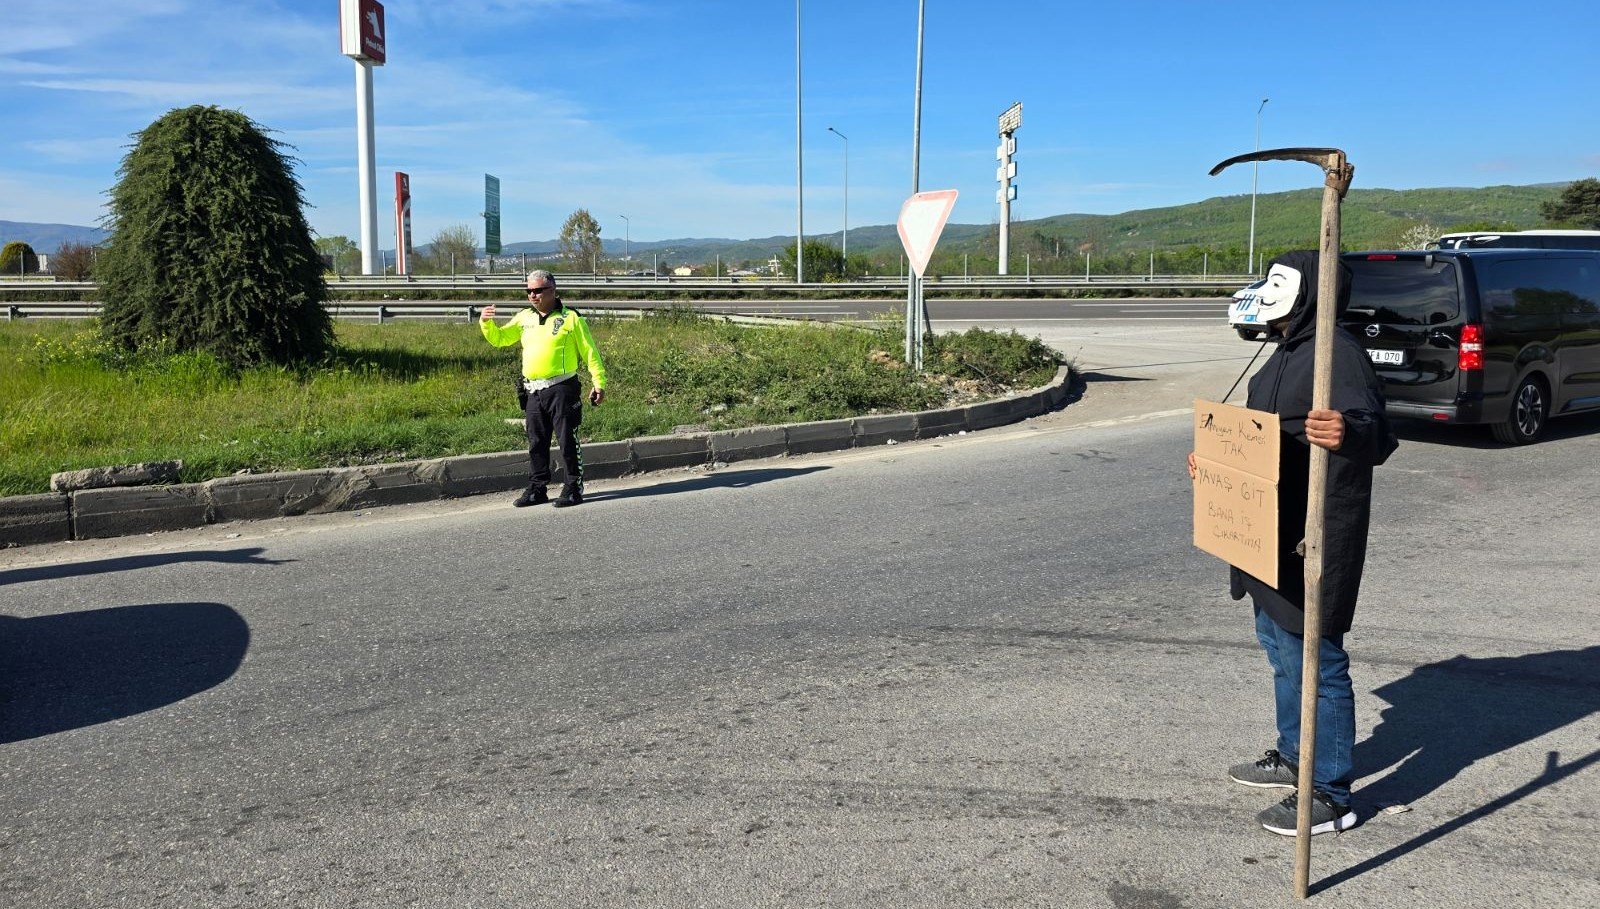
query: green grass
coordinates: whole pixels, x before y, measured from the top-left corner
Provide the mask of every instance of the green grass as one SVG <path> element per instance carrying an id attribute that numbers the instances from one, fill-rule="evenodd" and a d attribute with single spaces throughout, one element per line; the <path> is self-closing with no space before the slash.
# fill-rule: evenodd
<path id="1" fill-rule="evenodd" d="M 186 482 L 246 471 L 262 472 L 512 450 L 525 444 L 520 428 L 504 421 L 518 416 L 514 391 L 518 348 L 492 348 L 473 325 L 409 323 L 381 325 L 339 323 L 337 352 L 323 365 L 298 369 L 264 368 L 233 372 L 206 355 L 180 352 L 123 354 L 102 341 L 91 322 L 19 322 L 0 325 L 0 495 L 46 492 L 51 472 L 180 457 Z M 915 377 L 897 361 L 900 326 L 889 320 L 880 332 L 809 326 L 752 327 L 671 311 L 636 320 L 590 318 L 610 374 L 605 405 L 586 409 L 580 437 L 597 442 L 666 432 L 686 423 L 717 429 L 941 406 L 958 380 L 979 380 L 989 393 L 1048 381 L 1060 358 L 1037 341 L 979 330 L 936 338 L 927 352 L 931 375 Z"/>

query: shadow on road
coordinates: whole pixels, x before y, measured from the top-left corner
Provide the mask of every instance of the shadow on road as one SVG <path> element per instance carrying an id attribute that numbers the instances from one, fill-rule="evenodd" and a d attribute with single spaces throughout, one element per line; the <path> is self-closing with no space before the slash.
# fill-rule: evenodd
<path id="1" fill-rule="evenodd" d="M 1080 372 L 1075 370 L 1067 387 L 1066 394 L 1061 402 L 1053 410 L 1059 410 L 1076 403 L 1082 399 L 1090 384 L 1137 382 L 1148 382 L 1152 379 L 1140 377 L 1116 375 L 1094 371 Z"/>
<path id="2" fill-rule="evenodd" d="M 698 490 L 720 488 L 745 488 L 757 484 L 796 477 L 829 469 L 825 464 L 802 468 L 774 468 L 715 472 L 684 480 L 585 495 L 583 500 L 591 502 L 671 494 Z"/>
<path id="3" fill-rule="evenodd" d="M 1466 448 L 1487 449 L 1506 449 L 1512 447 L 1494 440 L 1488 427 L 1480 425 L 1455 425 L 1437 424 L 1418 419 L 1396 419 L 1391 422 L 1396 434 L 1401 440 Z M 1549 422 L 1538 444 L 1579 437 L 1600 434 L 1600 414 L 1584 414 L 1554 419 Z"/>
<path id="4" fill-rule="evenodd" d="M 195 602 L 126 606 L 29 618 L 0 615 L 0 745 L 128 717 L 174 703 L 225 681 L 237 670 L 250 643 L 248 624 L 233 608 L 219 603 Z"/>
<path id="5" fill-rule="evenodd" d="M 1358 789 L 1358 809 L 1364 821 L 1388 804 L 1410 804 L 1433 793 L 1479 760 L 1526 743 L 1600 711 L 1600 688 L 1593 683 L 1600 674 L 1600 645 L 1501 658 L 1471 658 L 1463 656 L 1421 666 L 1406 677 L 1378 688 L 1375 693 L 1391 705 L 1383 709 L 1373 734 L 1354 748 L 1354 763 L 1358 778 L 1383 777 Z M 1559 752 L 1549 752 L 1542 772 L 1527 783 L 1429 831 L 1320 882 L 1317 889 L 1327 889 L 1409 853 L 1600 761 L 1600 750 L 1561 764 Z"/>
<path id="6" fill-rule="evenodd" d="M 66 563 L 0 571 L 0 586 L 30 581 L 49 580 L 134 570 L 190 562 L 210 562 L 261 565 L 278 565 L 292 560 L 270 559 L 260 556 L 265 550 L 259 547 L 230 550 L 204 550 L 151 554 Z"/>

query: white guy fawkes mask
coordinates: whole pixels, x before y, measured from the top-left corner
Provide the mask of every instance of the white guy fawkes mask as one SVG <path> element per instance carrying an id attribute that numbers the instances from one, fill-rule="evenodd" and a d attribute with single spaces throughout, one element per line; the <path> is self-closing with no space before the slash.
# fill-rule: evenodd
<path id="1" fill-rule="evenodd" d="M 1259 318 L 1262 323 L 1271 323 L 1289 315 L 1300 296 L 1302 274 L 1299 270 L 1283 264 L 1273 264 L 1268 272 L 1265 284 L 1255 292 L 1260 299 L 1259 310 Z"/>

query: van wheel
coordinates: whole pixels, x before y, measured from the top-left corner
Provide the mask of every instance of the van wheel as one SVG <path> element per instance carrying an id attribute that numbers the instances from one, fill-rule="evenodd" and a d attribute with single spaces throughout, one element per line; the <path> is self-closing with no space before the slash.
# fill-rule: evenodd
<path id="1" fill-rule="evenodd" d="M 1531 376 L 1522 380 L 1513 398 L 1511 411 L 1504 422 L 1492 426 L 1495 438 L 1502 443 L 1513 445 L 1527 444 L 1535 441 L 1543 431 L 1548 418 L 1549 402 L 1542 382 Z"/>
<path id="2" fill-rule="evenodd" d="M 1259 329 L 1255 329 L 1240 327 L 1236 327 L 1237 334 L 1244 340 L 1249 341 L 1258 340 L 1261 333 Z"/>

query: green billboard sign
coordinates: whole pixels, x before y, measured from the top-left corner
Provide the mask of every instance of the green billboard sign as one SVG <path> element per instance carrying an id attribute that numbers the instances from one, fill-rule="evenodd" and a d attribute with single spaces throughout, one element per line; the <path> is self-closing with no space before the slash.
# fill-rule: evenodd
<path id="1" fill-rule="evenodd" d="M 496 176 L 485 174 L 485 206 L 484 210 L 485 226 L 485 250 L 487 255 L 497 255 L 502 252 L 501 225 L 500 182 Z"/>

